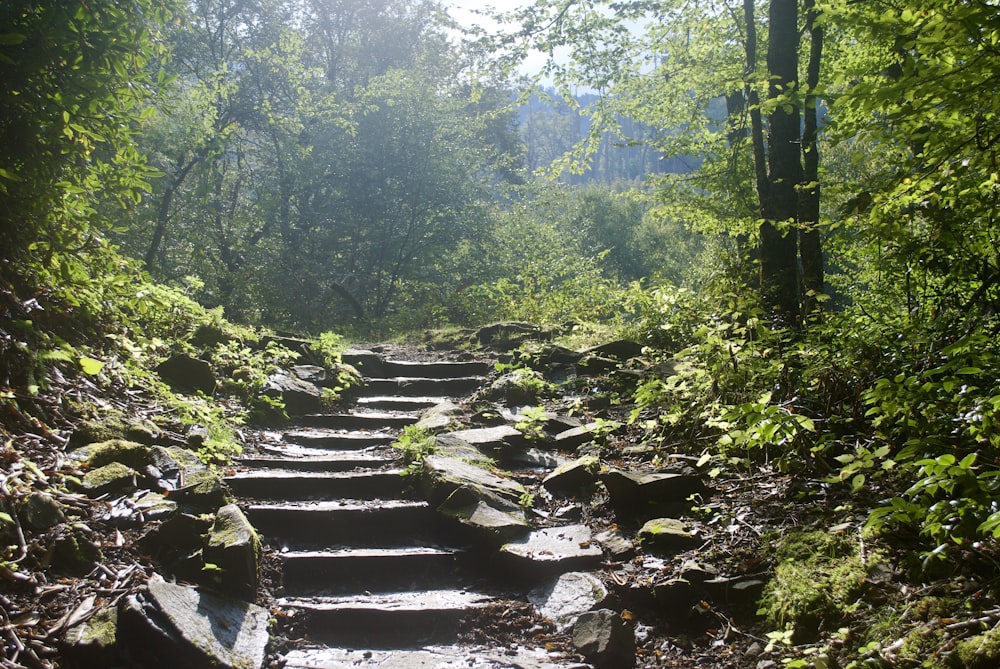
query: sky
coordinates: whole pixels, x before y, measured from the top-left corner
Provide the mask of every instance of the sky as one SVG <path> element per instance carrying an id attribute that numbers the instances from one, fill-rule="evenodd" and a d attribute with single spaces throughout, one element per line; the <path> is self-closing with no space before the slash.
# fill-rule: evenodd
<path id="1" fill-rule="evenodd" d="M 499 25 L 487 17 L 477 14 L 475 10 L 483 11 L 496 10 L 507 12 L 533 4 L 533 0 L 444 0 L 443 4 L 448 7 L 450 15 L 463 26 L 468 27 L 479 25 L 488 30 L 495 30 Z M 521 73 L 532 74 L 541 70 L 544 65 L 546 56 L 537 52 L 529 55 L 520 68 Z"/>

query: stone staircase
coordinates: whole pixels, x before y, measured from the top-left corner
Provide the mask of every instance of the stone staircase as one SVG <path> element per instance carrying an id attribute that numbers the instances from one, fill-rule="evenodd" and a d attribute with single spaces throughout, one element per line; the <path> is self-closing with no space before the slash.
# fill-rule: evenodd
<path id="1" fill-rule="evenodd" d="M 494 600 L 486 590 L 482 560 L 464 548 L 453 527 L 416 495 L 398 466 L 397 456 L 390 445 L 401 428 L 417 421 L 420 412 L 449 398 L 462 398 L 481 385 L 490 368 L 486 362 L 431 362 L 389 361 L 362 352 L 344 360 L 362 370 L 367 382 L 350 412 L 305 416 L 295 428 L 272 436 L 259 453 L 242 460 L 242 469 L 227 479 L 265 543 L 279 551 L 283 590 L 277 603 L 283 616 L 302 637 L 285 659 L 285 667 L 321 669 L 372 667 L 556 667 L 542 655 L 504 649 L 473 649 L 457 645 L 461 620 L 471 616 Z"/>

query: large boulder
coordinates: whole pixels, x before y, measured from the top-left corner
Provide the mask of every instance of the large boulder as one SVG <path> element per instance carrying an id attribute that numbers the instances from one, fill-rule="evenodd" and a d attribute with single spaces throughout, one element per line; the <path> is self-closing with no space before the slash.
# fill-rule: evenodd
<path id="1" fill-rule="evenodd" d="M 322 405 L 322 392 L 318 386 L 284 371 L 279 371 L 268 378 L 264 394 L 269 397 L 282 401 L 286 411 L 289 415 L 297 416 L 321 411 Z"/>
<path id="2" fill-rule="evenodd" d="M 467 491 L 474 498 L 485 501 L 491 505 L 503 509 L 517 508 L 526 490 L 520 483 L 497 475 L 482 468 L 454 458 L 435 455 L 431 455 L 424 459 L 421 477 L 425 498 L 433 504 L 440 504 L 453 495 L 455 491 L 461 489 Z"/>
<path id="3" fill-rule="evenodd" d="M 680 512 L 686 510 L 691 504 L 686 501 L 690 496 L 708 492 L 700 475 L 688 472 L 631 472 L 612 469 L 601 474 L 601 480 L 607 488 L 612 506 L 618 514 L 629 515 L 643 515 L 647 518 L 667 512 Z"/>
<path id="4" fill-rule="evenodd" d="M 205 563 L 214 565 L 218 568 L 220 576 L 220 589 L 228 594 L 250 600 L 255 599 L 258 583 L 258 570 L 260 550 L 260 540 L 255 530 L 241 510 L 235 503 L 221 507 L 216 514 L 215 521 L 208 535 L 208 540 L 203 552 Z"/>
<path id="5" fill-rule="evenodd" d="M 215 392 L 217 384 L 211 365 L 207 362 L 193 357 L 187 354 L 177 354 L 159 364 L 155 369 L 156 373 L 173 388 L 183 391 L 199 391 L 209 395 Z"/>
<path id="6" fill-rule="evenodd" d="M 527 491 L 518 482 L 498 476 L 480 467 L 455 458 L 441 455 L 432 455 L 425 458 L 422 465 L 421 483 L 425 498 L 443 514 L 456 519 L 480 537 L 491 542 L 500 542 L 522 535 L 528 528 L 523 509 L 518 505 Z"/>

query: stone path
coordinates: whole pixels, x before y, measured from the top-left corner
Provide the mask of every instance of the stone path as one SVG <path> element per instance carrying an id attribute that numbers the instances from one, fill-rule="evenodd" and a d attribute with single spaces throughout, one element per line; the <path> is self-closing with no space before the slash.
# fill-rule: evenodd
<path id="1" fill-rule="evenodd" d="M 412 489 L 410 478 L 401 475 L 395 451 L 389 446 L 403 426 L 415 423 L 423 411 L 469 393 L 481 385 L 490 368 L 485 362 L 427 362 L 387 361 L 363 351 L 345 356 L 345 361 L 361 369 L 367 384 L 350 412 L 306 416 L 295 429 L 272 434 L 259 453 L 242 460 L 242 470 L 227 479 L 246 513 L 267 544 L 280 550 L 283 593 L 277 603 L 292 629 L 302 631 L 301 647 L 287 655 L 286 666 L 293 669 L 464 667 L 491 668 L 573 667 L 538 649 L 484 649 L 458 645 L 459 623 L 496 599 L 498 585 L 488 577 L 489 560 L 469 547 L 454 520 L 443 517 Z"/>

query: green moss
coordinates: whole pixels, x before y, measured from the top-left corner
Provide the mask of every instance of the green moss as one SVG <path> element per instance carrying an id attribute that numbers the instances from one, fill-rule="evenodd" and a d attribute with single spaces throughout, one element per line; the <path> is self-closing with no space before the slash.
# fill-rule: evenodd
<path id="1" fill-rule="evenodd" d="M 775 629 L 794 628 L 796 644 L 816 639 L 821 630 L 835 628 L 847 615 L 857 608 L 867 586 L 867 576 L 880 561 L 878 554 L 869 553 L 863 563 L 854 542 L 843 536 L 820 531 L 790 533 L 776 550 L 778 562 L 774 576 L 765 589 L 758 612 L 766 617 Z"/>
<path id="2" fill-rule="evenodd" d="M 1000 629 L 993 627 L 986 632 L 958 642 L 949 658 L 948 665 L 957 669 L 991 669 L 1000 666 Z"/>
<path id="3" fill-rule="evenodd" d="M 94 496 L 106 492 L 123 490 L 130 486 L 136 471 L 124 464 L 117 462 L 113 462 L 92 470 L 85 475 L 82 481 L 83 488 Z"/>
<path id="4" fill-rule="evenodd" d="M 87 466 L 93 468 L 99 468 L 112 463 L 119 463 L 135 469 L 140 470 L 152 463 L 152 456 L 149 447 L 137 442 L 120 439 L 114 439 L 98 443 L 92 444 L 88 447 L 89 455 L 83 463 Z"/>

